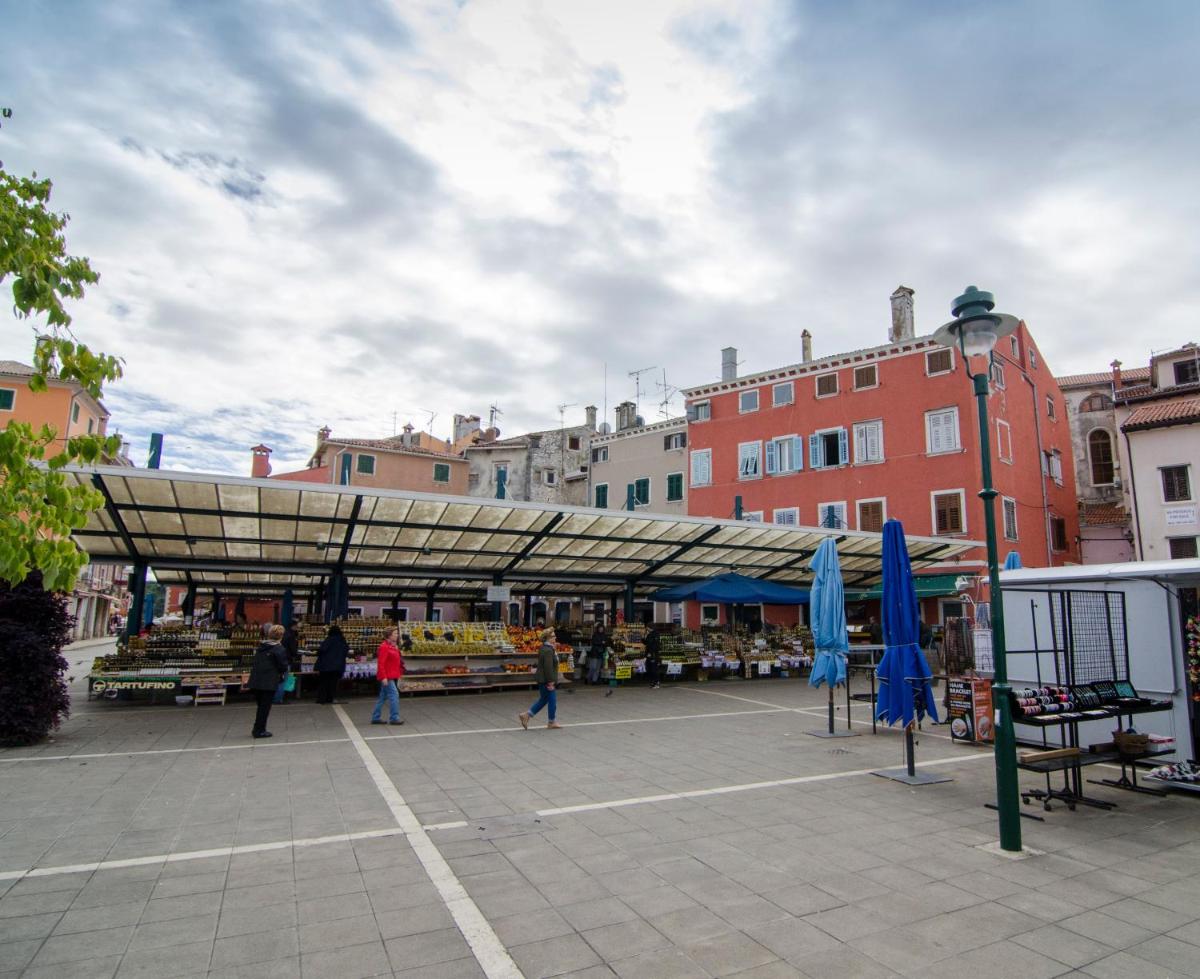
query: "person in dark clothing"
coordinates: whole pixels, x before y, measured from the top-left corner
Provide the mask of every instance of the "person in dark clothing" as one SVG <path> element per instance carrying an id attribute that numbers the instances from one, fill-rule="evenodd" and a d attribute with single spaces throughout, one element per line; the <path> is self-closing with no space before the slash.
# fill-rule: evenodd
<path id="1" fill-rule="evenodd" d="M 539 651 L 535 680 L 538 685 L 539 697 L 529 710 L 519 714 L 518 719 L 522 727 L 527 730 L 531 718 L 544 707 L 548 707 L 548 729 L 559 729 L 563 726 L 556 721 L 556 692 L 559 673 L 557 655 L 554 643 L 554 631 L 546 628 L 542 634 L 542 644 Z"/>
<path id="2" fill-rule="evenodd" d="M 319 647 L 315 666 L 319 679 L 316 703 L 321 704 L 331 704 L 335 702 L 335 696 L 338 683 L 345 672 L 346 662 L 349 651 L 349 647 L 339 626 L 331 625 L 325 638 Z"/>
<path id="3" fill-rule="evenodd" d="M 608 637 L 604 626 L 601 622 L 596 627 L 592 635 L 588 653 L 586 683 L 595 684 L 599 683 L 599 678 L 608 642 Z"/>
<path id="4" fill-rule="evenodd" d="M 301 661 L 299 642 L 299 633 L 293 624 L 287 627 L 284 631 L 281 643 L 287 661 L 289 672 L 299 674 Z M 274 694 L 273 703 L 283 703 L 285 694 L 284 685 L 282 680 Z M 269 633 L 276 626 L 267 626 L 264 632 Z M 296 696 L 300 692 L 296 687 Z"/>
<path id="5" fill-rule="evenodd" d="M 270 627 L 267 638 L 257 647 L 249 676 L 248 687 L 255 695 L 258 706 L 251 735 L 255 738 L 268 738 L 273 735 L 265 728 L 276 690 L 282 684 L 288 673 L 288 666 L 286 654 L 280 641 L 284 634 L 283 626 L 275 625 Z"/>
<path id="6" fill-rule="evenodd" d="M 868 632 L 870 644 L 878 646 L 883 644 L 883 630 L 881 625 L 878 621 L 875 616 L 871 616 L 868 625 Z"/>
<path id="7" fill-rule="evenodd" d="M 660 638 L 654 626 L 650 626 L 643 639 L 646 657 L 646 672 L 653 688 L 660 688 L 661 665 Z"/>

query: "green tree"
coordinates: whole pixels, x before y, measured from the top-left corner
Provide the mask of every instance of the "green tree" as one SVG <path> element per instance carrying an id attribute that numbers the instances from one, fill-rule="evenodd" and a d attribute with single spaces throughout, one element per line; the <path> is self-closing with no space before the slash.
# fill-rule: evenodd
<path id="1" fill-rule="evenodd" d="M 50 210 L 51 180 L 11 175 L 0 161 L 0 288 L 11 281 L 14 317 L 35 320 L 32 342 L 34 372 L 28 384 L 34 392 L 47 390 L 47 377 L 77 382 L 95 399 L 101 398 L 103 385 L 122 376 L 121 360 L 89 349 L 75 337 L 65 302 L 82 298 L 86 287 L 99 281 L 87 259 L 68 254 L 64 232 L 70 216 Z M 34 570 L 39 570 L 46 590 L 69 591 L 88 559 L 70 537 L 104 501 L 94 489 L 69 483 L 60 469 L 70 464 L 95 464 L 119 452 L 119 438 L 90 435 L 61 439 L 52 425 L 35 430 L 31 424 L 11 421 L 0 434 L 0 579 L 16 586 Z M 11 119 L 11 109 L 0 109 L 0 119 Z"/>

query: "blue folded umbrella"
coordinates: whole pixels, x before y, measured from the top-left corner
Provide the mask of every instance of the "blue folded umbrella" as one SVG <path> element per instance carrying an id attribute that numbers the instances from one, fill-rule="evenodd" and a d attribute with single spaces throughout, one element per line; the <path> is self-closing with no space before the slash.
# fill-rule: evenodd
<path id="1" fill-rule="evenodd" d="M 1011 570 L 1020 569 L 1023 567 L 1021 558 L 1019 553 L 1015 551 L 1010 551 L 1006 557 L 1004 564 L 1004 570 Z"/>
<path id="2" fill-rule="evenodd" d="M 846 660 L 849 646 L 845 612 L 843 585 L 835 538 L 825 538 L 819 546 L 810 565 L 815 574 L 810 590 L 810 623 L 816 651 L 809 682 L 812 687 L 819 687 L 823 682 L 832 687 L 846 683 Z"/>
<path id="3" fill-rule="evenodd" d="M 891 519 L 884 524 L 882 561 L 883 575 L 881 610 L 885 651 L 876 671 L 879 687 L 875 716 L 890 725 L 900 721 L 906 726 L 927 712 L 937 722 L 938 716 L 931 686 L 932 675 L 924 655 L 919 646 L 919 609 L 901 521 Z"/>

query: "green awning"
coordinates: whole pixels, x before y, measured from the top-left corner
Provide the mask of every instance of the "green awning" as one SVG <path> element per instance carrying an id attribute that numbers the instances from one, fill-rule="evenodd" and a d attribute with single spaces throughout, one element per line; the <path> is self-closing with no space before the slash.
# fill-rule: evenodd
<path id="1" fill-rule="evenodd" d="M 957 594 L 956 582 L 959 574 L 942 574 L 936 575 L 914 576 L 917 598 L 924 598 L 942 596 L 952 596 Z M 863 590 L 853 590 L 847 589 L 845 593 L 845 601 L 850 602 L 854 601 L 877 600 L 882 598 L 882 585 L 871 589 Z"/>

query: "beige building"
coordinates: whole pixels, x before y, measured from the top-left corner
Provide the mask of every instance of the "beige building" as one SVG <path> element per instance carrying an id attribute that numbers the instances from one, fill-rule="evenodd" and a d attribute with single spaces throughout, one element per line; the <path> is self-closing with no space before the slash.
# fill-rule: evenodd
<path id="1" fill-rule="evenodd" d="M 687 419 L 680 417 L 650 424 L 642 423 L 632 402 L 625 402 L 616 408 L 616 431 L 597 436 L 592 440 L 589 504 L 598 508 L 624 509 L 632 487 L 635 509 L 667 514 L 687 512 Z"/>
<path id="2" fill-rule="evenodd" d="M 1126 505 L 1132 514 L 1136 557 L 1140 560 L 1196 558 L 1200 539 L 1200 508 L 1197 497 L 1197 480 L 1200 476 L 1200 347 L 1191 342 L 1178 349 L 1152 356 L 1146 384 L 1118 387 L 1114 410 L 1116 425 L 1121 434 L 1118 447 Z"/>

